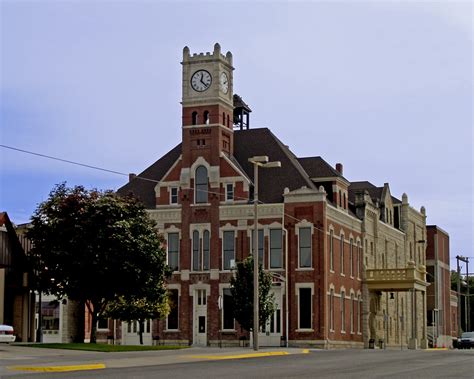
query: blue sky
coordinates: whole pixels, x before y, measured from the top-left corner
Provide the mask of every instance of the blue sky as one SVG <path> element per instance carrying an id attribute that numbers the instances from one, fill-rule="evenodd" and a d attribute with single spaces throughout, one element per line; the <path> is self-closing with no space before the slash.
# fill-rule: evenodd
<path id="1" fill-rule="evenodd" d="M 452 255 L 473 256 L 473 143 L 472 2 L 424 1 L 247 2 L 79 1 L 1 1 L 1 43 L 0 114 L 1 144 L 126 173 L 139 172 L 181 141 L 181 49 L 187 45 L 194 52 L 212 51 L 215 42 L 219 42 L 224 52 L 230 49 L 234 58 L 234 90 L 252 107 L 251 122 L 252 127 L 268 127 L 299 156 L 320 155 L 331 164 L 343 162 L 345 177 L 352 181 L 368 180 L 379 186 L 388 181 L 393 195 L 400 198 L 405 191 L 413 208 L 427 207 L 428 224 L 436 224 L 450 233 Z M 45 200 L 55 184 L 65 181 L 70 185 L 117 189 L 127 181 L 126 177 L 71 165 L 0 148 L 0 209 L 7 211 L 15 223 L 27 222 L 38 203 Z"/>

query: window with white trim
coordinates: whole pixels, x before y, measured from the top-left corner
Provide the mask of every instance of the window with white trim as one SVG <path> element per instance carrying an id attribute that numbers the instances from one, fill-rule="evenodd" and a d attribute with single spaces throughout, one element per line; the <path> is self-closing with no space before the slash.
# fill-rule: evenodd
<path id="1" fill-rule="evenodd" d="M 309 288 L 299 287 L 298 305 L 298 309 L 299 313 L 298 318 L 298 329 L 312 329 L 312 290 L 313 289 Z"/>
<path id="2" fill-rule="evenodd" d="M 106 318 L 100 317 L 97 321 L 97 329 L 103 329 L 101 330 L 109 329 L 108 322 L 108 318 Z"/>
<path id="3" fill-rule="evenodd" d="M 358 334 L 360 334 L 362 329 L 362 302 L 361 295 L 358 295 L 358 303 L 357 322 L 357 330 Z M 402 303 L 402 313 L 403 311 L 403 301 Z"/>
<path id="4" fill-rule="evenodd" d="M 329 322 L 330 330 L 333 331 L 334 331 L 334 289 L 331 288 L 330 290 L 329 299 Z"/>
<path id="5" fill-rule="evenodd" d="M 345 291 L 341 291 L 340 298 L 340 310 L 341 328 L 341 332 L 345 332 Z"/>
<path id="6" fill-rule="evenodd" d="M 223 303 L 222 318 L 223 316 L 222 324 L 224 330 L 235 330 L 234 317 L 234 304 L 232 296 L 231 289 L 229 288 L 223 288 Z"/>
<path id="7" fill-rule="evenodd" d="M 354 271 L 353 267 L 354 263 L 354 257 L 353 244 L 353 240 L 354 239 L 350 238 L 350 243 L 349 241 L 350 247 L 349 255 L 350 267 L 350 276 L 353 277 L 354 275 Z"/>
<path id="8" fill-rule="evenodd" d="M 270 232 L 270 269 L 281 268 L 283 267 L 282 256 L 282 229 L 271 229 Z"/>
<path id="9" fill-rule="evenodd" d="M 229 270 L 233 267 L 231 267 L 231 263 L 235 260 L 235 232 L 233 231 L 224 231 L 223 234 L 223 269 L 225 270 Z"/>
<path id="10" fill-rule="evenodd" d="M 171 187 L 170 190 L 170 204 L 178 204 L 178 187 Z"/>
<path id="11" fill-rule="evenodd" d="M 359 241 L 357 241 L 357 260 L 356 264 L 357 272 L 357 278 L 360 278 L 361 266 L 362 260 L 361 251 L 361 242 Z"/>
<path id="12" fill-rule="evenodd" d="M 311 227 L 298 228 L 298 236 L 299 258 L 299 268 L 308 268 L 312 267 L 312 256 L 311 251 L 312 253 L 311 239 L 312 235 L 311 234 Z"/>
<path id="13" fill-rule="evenodd" d="M 344 235 L 341 235 L 340 238 L 340 273 L 343 274 L 344 274 Z"/>
<path id="14" fill-rule="evenodd" d="M 192 235 L 192 253 L 193 267 L 193 271 L 200 271 L 201 269 L 200 248 L 200 242 L 199 231 L 195 230 Z"/>
<path id="15" fill-rule="evenodd" d="M 178 289 L 168 289 L 168 296 L 170 307 L 170 312 L 167 317 L 166 322 L 166 330 L 178 330 L 179 324 L 179 293 Z"/>
<path id="16" fill-rule="evenodd" d="M 168 255 L 167 253 L 168 259 L 168 266 L 174 271 L 178 271 L 179 269 L 179 233 L 168 233 L 168 239 L 167 243 Z"/>
<path id="17" fill-rule="evenodd" d="M 330 262 L 330 270 L 334 271 L 334 239 L 333 232 L 334 231 L 330 230 L 329 243 L 329 252 L 330 258 L 329 256 Z"/>
<path id="18" fill-rule="evenodd" d="M 201 165 L 196 168 L 195 175 L 195 203 L 208 203 L 208 175 L 206 167 Z"/>
<path id="19" fill-rule="evenodd" d="M 209 270 L 210 266 L 210 233 L 208 230 L 204 230 L 203 235 L 203 270 Z"/>
<path id="20" fill-rule="evenodd" d="M 208 230 L 204 230 L 202 233 L 202 239 L 200 232 L 194 229 L 192 236 L 192 267 L 193 271 L 205 271 L 209 270 L 210 250 L 210 234 Z"/>
<path id="21" fill-rule="evenodd" d="M 356 305 L 354 299 L 354 294 L 351 294 L 350 297 L 350 333 L 353 334 L 355 329 L 354 325 L 355 321 L 355 313 Z"/>
<path id="22" fill-rule="evenodd" d="M 234 199 L 234 185 L 231 183 L 229 183 L 225 185 L 226 191 L 226 198 L 225 196 L 226 201 L 233 201 Z"/>
<path id="23" fill-rule="evenodd" d="M 265 268 L 264 255 L 264 230 L 259 228 L 258 233 L 258 261 L 260 266 L 261 264 L 263 268 Z M 253 228 L 251 234 L 251 252 L 253 252 L 254 246 L 254 242 L 253 237 L 255 232 Z"/>

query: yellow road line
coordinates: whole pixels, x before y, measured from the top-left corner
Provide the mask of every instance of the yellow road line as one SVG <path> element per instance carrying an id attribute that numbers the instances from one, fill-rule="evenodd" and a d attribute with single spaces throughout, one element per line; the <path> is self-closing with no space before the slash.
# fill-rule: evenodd
<path id="1" fill-rule="evenodd" d="M 429 349 L 425 349 L 430 351 L 441 350 L 439 351 L 449 350 L 448 348 L 427 348 Z"/>
<path id="2" fill-rule="evenodd" d="M 89 370 L 104 369 L 106 368 L 105 364 L 90 364 L 86 365 L 82 365 L 60 366 L 11 366 L 7 369 L 14 370 L 23 371 L 46 372 L 63 372 L 72 371 Z"/>
<path id="3" fill-rule="evenodd" d="M 235 359 L 254 358 L 259 357 L 278 356 L 289 355 L 289 353 L 287 352 L 264 352 L 260 353 L 251 353 L 247 354 L 229 355 L 201 355 L 191 356 L 191 358 L 200 359 L 218 360 Z"/>
<path id="4" fill-rule="evenodd" d="M 309 353 L 309 349 L 303 349 L 302 353 L 304 354 L 308 354 Z"/>

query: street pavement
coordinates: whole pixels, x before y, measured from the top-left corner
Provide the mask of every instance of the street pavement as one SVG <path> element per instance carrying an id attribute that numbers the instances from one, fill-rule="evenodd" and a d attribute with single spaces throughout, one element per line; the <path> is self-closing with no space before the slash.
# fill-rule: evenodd
<path id="1" fill-rule="evenodd" d="M 192 348 L 180 350 L 109 353 L 30 348 L 25 346 L 0 346 L 0 377 L 31 378 L 146 378 L 166 377 L 179 378 L 243 378 L 297 378 L 375 378 L 380 377 L 401 378 L 474 378 L 474 350 L 360 350 L 312 350 L 285 348 L 261 349 L 258 353 L 248 348 Z M 75 366 L 75 371 L 62 372 L 57 369 Z M 45 368 L 56 368 L 53 372 L 44 372 Z M 28 369 L 44 369 L 29 371 Z"/>

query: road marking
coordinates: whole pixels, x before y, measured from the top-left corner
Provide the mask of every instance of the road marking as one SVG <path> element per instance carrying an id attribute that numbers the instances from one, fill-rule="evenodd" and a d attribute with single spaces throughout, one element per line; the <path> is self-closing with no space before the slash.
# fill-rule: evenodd
<path id="1" fill-rule="evenodd" d="M 23 371 L 46 372 L 65 372 L 70 371 L 91 370 L 104 369 L 106 368 L 105 364 L 90 364 L 86 365 L 82 365 L 60 366 L 11 366 L 6 368 L 12 370 Z"/>
<path id="2" fill-rule="evenodd" d="M 303 349 L 302 353 L 304 354 L 308 354 L 309 353 L 309 349 Z"/>
<path id="3" fill-rule="evenodd" d="M 239 354 L 235 355 L 201 355 L 191 356 L 191 358 L 200 359 L 216 360 L 237 359 L 252 358 L 261 357 L 276 356 L 280 356 L 289 355 L 289 353 L 287 352 L 264 352 L 260 353 Z"/>
<path id="4" fill-rule="evenodd" d="M 449 350 L 448 348 L 429 348 L 425 350 L 432 351 L 436 351 L 436 350 L 440 351 Z"/>

